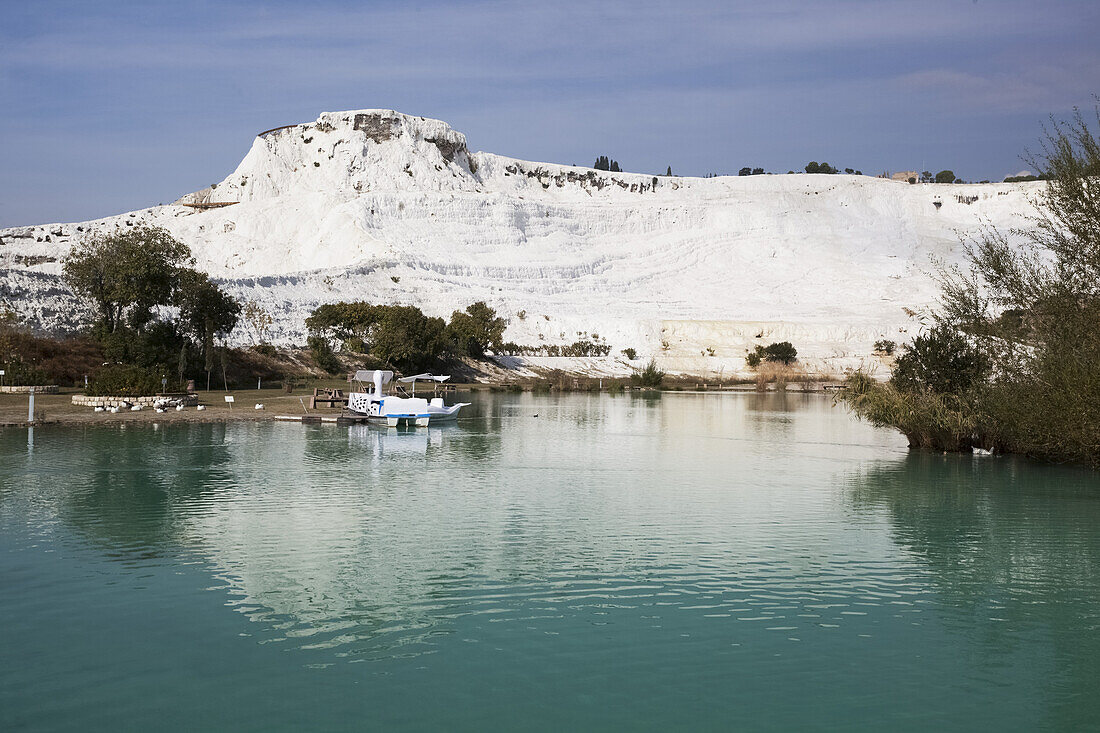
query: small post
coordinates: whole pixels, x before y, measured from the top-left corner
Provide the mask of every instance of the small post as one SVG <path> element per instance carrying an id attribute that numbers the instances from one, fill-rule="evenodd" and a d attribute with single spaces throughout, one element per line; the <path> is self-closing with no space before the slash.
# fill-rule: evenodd
<path id="1" fill-rule="evenodd" d="M 28 416 L 28 423 L 34 423 L 34 401 L 35 393 L 34 388 L 32 385 L 29 389 Z"/>
<path id="2" fill-rule="evenodd" d="M 162 382 L 162 394 L 166 394 L 166 390 L 167 380 L 166 378 L 162 377 L 161 384 Z"/>
<path id="3" fill-rule="evenodd" d="M 257 390 L 260 390 L 261 388 L 261 378 L 258 377 L 257 384 Z"/>
<path id="4" fill-rule="evenodd" d="M 234 396 L 230 395 L 225 395 L 224 398 L 225 402 L 229 404 L 230 410 L 234 409 L 233 408 L 233 404 L 235 400 Z"/>

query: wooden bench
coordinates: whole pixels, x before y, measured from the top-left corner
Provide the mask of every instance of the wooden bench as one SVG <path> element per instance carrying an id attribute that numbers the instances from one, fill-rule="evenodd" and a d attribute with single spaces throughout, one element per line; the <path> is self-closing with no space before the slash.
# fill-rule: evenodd
<path id="1" fill-rule="evenodd" d="M 346 407 L 348 403 L 348 399 L 340 389 L 314 388 L 309 407 L 313 409 L 323 406 L 331 408 Z"/>

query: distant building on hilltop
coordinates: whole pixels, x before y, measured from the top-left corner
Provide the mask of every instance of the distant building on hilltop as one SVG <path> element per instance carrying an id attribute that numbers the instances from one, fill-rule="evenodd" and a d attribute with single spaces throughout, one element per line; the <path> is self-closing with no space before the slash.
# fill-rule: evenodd
<path id="1" fill-rule="evenodd" d="M 912 179 L 915 181 L 920 181 L 920 174 L 915 171 L 900 171 L 891 175 L 891 180 L 906 181 L 906 182 Z"/>

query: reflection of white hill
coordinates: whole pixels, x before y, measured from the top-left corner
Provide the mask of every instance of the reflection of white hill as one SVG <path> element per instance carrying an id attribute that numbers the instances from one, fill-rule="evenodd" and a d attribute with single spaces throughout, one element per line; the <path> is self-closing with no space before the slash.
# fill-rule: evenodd
<path id="1" fill-rule="evenodd" d="M 835 469 L 811 442 L 809 462 L 744 447 L 752 438 L 751 398 L 676 396 L 657 400 L 581 395 L 544 398 L 522 395 L 495 401 L 481 428 L 398 432 L 368 428 L 303 430 L 295 425 L 241 428 L 267 435 L 234 434 L 228 471 L 237 471 L 236 488 L 181 517 L 187 535 L 221 572 L 242 611 L 291 637 L 307 637 L 310 645 L 403 645 L 449 626 L 460 616 L 485 613 L 498 622 L 537 612 L 576 613 L 602 605 L 638 605 L 662 596 L 662 604 L 720 608 L 781 581 L 791 587 L 761 601 L 754 615 L 788 614 L 779 606 L 820 601 L 817 591 L 843 595 L 867 550 L 877 559 L 890 552 L 888 543 L 853 548 L 845 539 L 830 494 L 819 489 L 819 471 Z M 849 418 L 838 411 L 810 408 L 799 436 L 825 444 Z M 809 595 L 794 579 L 807 572 L 826 575 Z M 779 523 L 778 516 L 799 516 L 799 523 Z"/>
<path id="2" fill-rule="evenodd" d="M 237 484 L 240 488 L 181 518 L 191 539 L 201 545 L 239 599 L 235 604 L 250 616 L 284 630 L 288 636 L 319 636 L 337 644 L 382 630 L 383 620 L 401 620 L 406 629 L 428 624 L 417 607 L 431 604 L 427 570 L 442 569 L 434 562 L 441 538 L 446 535 L 445 516 L 435 510 L 429 496 L 419 491 L 426 478 L 425 460 L 445 444 L 442 428 L 402 432 L 363 426 L 348 429 L 324 427 L 282 440 L 270 435 L 231 443 L 237 455 L 231 463 L 242 471 Z"/>

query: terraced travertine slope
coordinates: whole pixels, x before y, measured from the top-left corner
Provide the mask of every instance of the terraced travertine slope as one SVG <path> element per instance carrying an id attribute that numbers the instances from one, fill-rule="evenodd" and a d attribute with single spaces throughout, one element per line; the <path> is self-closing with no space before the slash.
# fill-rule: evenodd
<path id="1" fill-rule="evenodd" d="M 81 312 L 59 279 L 60 260 L 80 237 L 141 225 L 163 226 L 192 248 L 198 263 L 239 297 L 258 300 L 274 314 L 276 341 L 303 342 L 305 315 L 319 303 L 350 299 L 415 304 L 440 317 L 481 299 L 512 319 L 506 337 L 520 344 L 569 343 L 584 338 L 608 343 L 619 360 L 533 360 L 537 363 L 612 373 L 626 369 L 619 350 L 633 347 L 641 359 L 653 355 L 670 370 L 712 375 L 742 371 L 744 352 L 754 344 L 791 339 L 810 368 L 840 370 L 871 360 L 872 343 L 881 337 L 902 341 L 917 327 L 906 311 L 920 311 L 934 301 L 933 258 L 954 262 L 961 256 L 961 240 L 974 235 L 983 224 L 1024 228 L 1042 184 L 912 185 L 864 176 L 786 175 L 698 179 L 597 171 L 470 152 L 464 136 L 438 121 L 382 110 L 323 113 L 317 120 L 260 134 L 236 170 L 218 184 L 168 204 L 88 222 L 0 229 L 0 295 L 45 329 L 72 328 Z M 204 210 L 187 204 L 232 203 Z"/>

